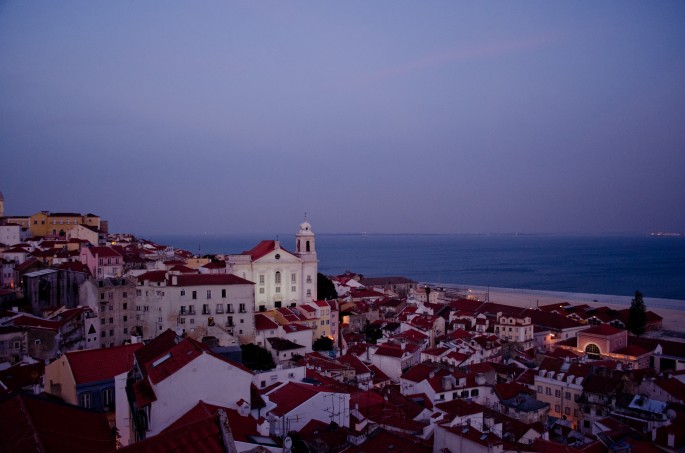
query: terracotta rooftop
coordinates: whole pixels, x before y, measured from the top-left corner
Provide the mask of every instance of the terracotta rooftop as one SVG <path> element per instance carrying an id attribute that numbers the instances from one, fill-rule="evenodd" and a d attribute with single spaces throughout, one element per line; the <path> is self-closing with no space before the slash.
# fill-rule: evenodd
<path id="1" fill-rule="evenodd" d="M 270 401 L 278 406 L 270 412 L 280 417 L 288 413 L 310 399 L 318 393 L 327 392 L 314 386 L 300 383 L 289 382 L 284 385 L 274 390 L 267 394 Z"/>
<path id="2" fill-rule="evenodd" d="M 0 451 L 9 452 L 57 452 L 66 451 L 76 453 L 99 452 L 110 452 L 115 450 L 115 440 L 104 413 L 97 413 L 74 406 L 34 396 L 18 394 L 0 400 Z"/>
<path id="3" fill-rule="evenodd" d="M 173 283 L 174 279 L 171 279 L 171 286 L 189 286 L 212 285 L 237 285 L 244 284 L 253 285 L 255 283 L 232 274 L 181 274 L 183 275 L 174 276 L 178 279 L 176 284 Z"/>
<path id="4" fill-rule="evenodd" d="M 109 348 L 96 349 L 68 352 L 65 355 L 73 373 L 76 384 L 90 383 L 112 379 L 117 375 L 131 370 L 134 362 L 134 353 L 142 347 L 143 343 L 139 343 Z"/>

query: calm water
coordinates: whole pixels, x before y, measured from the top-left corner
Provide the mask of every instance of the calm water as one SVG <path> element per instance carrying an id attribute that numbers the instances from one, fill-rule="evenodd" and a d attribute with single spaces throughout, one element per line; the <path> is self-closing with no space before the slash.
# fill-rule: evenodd
<path id="1" fill-rule="evenodd" d="M 685 300 L 685 237 L 605 237 L 563 236 L 416 235 L 335 235 L 317 234 L 317 246 L 320 272 L 330 275 L 350 270 L 369 276 L 402 275 L 418 281 L 552 291 L 630 296 L 638 289 L 647 297 Z M 157 242 L 201 253 L 237 253 L 251 248 L 266 237 L 245 235 L 207 236 L 151 236 L 145 237 Z M 283 248 L 294 250 L 294 234 L 279 236 Z"/>

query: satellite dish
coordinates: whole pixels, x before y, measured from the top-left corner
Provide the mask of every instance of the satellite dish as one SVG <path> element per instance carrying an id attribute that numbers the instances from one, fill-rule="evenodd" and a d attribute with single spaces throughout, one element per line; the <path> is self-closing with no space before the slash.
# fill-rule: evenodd
<path id="1" fill-rule="evenodd" d="M 284 447 L 287 449 L 291 449 L 292 447 L 292 439 L 288 436 L 286 436 L 284 440 Z"/>

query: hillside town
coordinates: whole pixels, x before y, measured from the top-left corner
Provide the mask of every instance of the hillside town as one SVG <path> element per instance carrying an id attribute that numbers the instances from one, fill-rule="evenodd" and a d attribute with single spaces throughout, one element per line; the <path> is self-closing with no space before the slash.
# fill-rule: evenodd
<path id="1" fill-rule="evenodd" d="M 108 222 L 97 215 L 43 211 L 27 216 L 8 215 L 0 192 L 0 451 L 143 452 L 197 451 L 210 452 L 549 452 L 685 452 L 685 343 L 649 334 L 662 329 L 662 317 L 646 309 L 637 328 L 629 309 L 562 303 L 526 308 L 495 302 L 476 295 L 430 286 L 399 276 L 366 276 L 354 272 L 325 276 L 318 273 L 317 238 L 307 218 L 295 229 L 292 241 L 262 240 L 249 250 L 203 256 L 126 234 L 109 231 Z"/>

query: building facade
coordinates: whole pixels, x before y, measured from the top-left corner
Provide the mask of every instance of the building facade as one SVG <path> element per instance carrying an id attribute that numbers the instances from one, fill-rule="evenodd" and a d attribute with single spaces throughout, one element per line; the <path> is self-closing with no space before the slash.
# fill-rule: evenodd
<path id="1" fill-rule="evenodd" d="M 303 303 L 317 300 L 317 283 L 318 261 L 316 252 L 315 237 L 310 224 L 306 221 L 301 224 L 296 237 L 295 252 L 293 253 L 283 248 L 279 241 L 269 240 L 262 241 L 252 249 L 239 255 L 228 255 L 227 260 L 231 268 L 231 272 L 235 275 L 255 283 L 255 301 L 256 311 L 265 311 L 282 307 L 299 305 Z"/>

